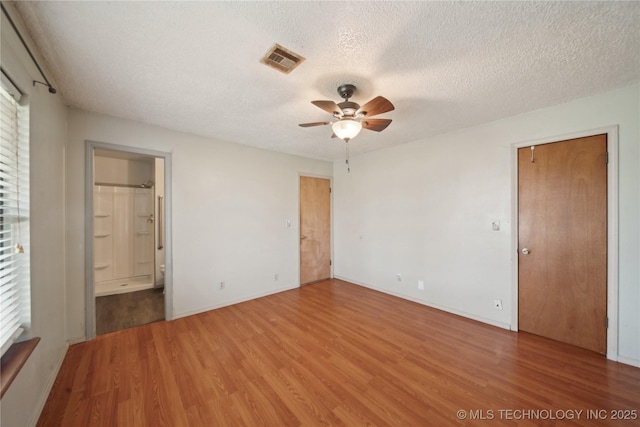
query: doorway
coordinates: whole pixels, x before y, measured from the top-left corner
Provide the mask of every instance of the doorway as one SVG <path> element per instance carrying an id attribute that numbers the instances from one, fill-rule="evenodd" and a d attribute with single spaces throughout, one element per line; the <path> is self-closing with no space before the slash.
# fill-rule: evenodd
<path id="1" fill-rule="evenodd" d="M 304 285 L 313 283 L 330 278 L 332 269 L 331 254 L 331 185 L 329 179 L 304 176 L 300 176 L 300 284 Z"/>
<path id="2" fill-rule="evenodd" d="M 166 153 L 160 153 L 101 143 L 87 142 L 86 157 L 85 207 L 86 233 L 85 275 L 86 285 L 86 329 L 87 339 L 103 334 L 126 328 L 171 318 L 170 241 L 170 212 L 167 208 L 170 194 L 170 156 Z"/>
<path id="3" fill-rule="evenodd" d="M 515 246 L 518 256 L 515 264 L 514 323 L 518 329 L 615 357 L 617 349 L 617 266 L 611 260 L 617 258 L 616 210 L 617 129 L 609 128 L 602 133 L 521 144 L 515 147 Z"/>

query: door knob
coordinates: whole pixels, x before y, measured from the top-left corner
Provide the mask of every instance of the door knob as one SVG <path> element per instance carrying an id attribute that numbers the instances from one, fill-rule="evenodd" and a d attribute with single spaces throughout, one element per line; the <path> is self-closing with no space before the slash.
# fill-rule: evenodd
<path id="1" fill-rule="evenodd" d="M 528 255 L 530 252 L 528 248 L 523 248 L 521 252 L 522 252 L 523 255 Z"/>

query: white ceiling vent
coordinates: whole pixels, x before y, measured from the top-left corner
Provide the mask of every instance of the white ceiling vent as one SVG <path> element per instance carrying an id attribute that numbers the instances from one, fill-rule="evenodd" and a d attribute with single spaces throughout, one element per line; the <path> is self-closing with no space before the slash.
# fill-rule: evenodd
<path id="1" fill-rule="evenodd" d="M 277 44 L 275 44 L 260 61 L 260 62 L 286 74 L 290 73 L 295 68 L 302 62 L 306 59 L 305 58 Z"/>

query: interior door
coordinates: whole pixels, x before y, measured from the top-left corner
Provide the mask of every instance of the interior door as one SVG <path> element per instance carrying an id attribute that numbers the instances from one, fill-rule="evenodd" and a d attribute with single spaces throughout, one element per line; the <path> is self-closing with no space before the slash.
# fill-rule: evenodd
<path id="1" fill-rule="evenodd" d="M 518 242 L 519 329 L 601 353 L 606 353 L 607 241 L 607 144 L 606 134 L 518 149 Z"/>
<path id="2" fill-rule="evenodd" d="M 330 236 L 331 232 L 330 215 L 330 179 L 307 177 L 300 177 L 300 281 L 301 285 L 312 283 L 330 278 L 331 272 L 331 263 Z"/>

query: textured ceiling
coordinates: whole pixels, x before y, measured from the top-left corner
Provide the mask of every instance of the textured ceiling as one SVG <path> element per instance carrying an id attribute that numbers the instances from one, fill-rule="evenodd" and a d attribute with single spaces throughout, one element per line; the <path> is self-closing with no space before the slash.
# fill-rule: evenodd
<path id="1" fill-rule="evenodd" d="M 335 90 L 341 83 L 353 83 L 359 88 L 352 100 L 361 104 L 380 94 L 395 104 L 396 110 L 378 117 L 394 119 L 384 132 L 364 131 L 350 143 L 352 155 L 419 139 L 628 85 L 640 81 L 640 2 L 189 2 L 19 2 L 15 5 L 44 58 L 59 92 L 70 106 L 239 143 L 321 159 L 340 159 L 344 154 L 344 142 L 330 138 L 331 127 L 299 128 L 298 123 L 330 120 L 330 116 L 309 102 L 318 99 L 340 100 Z M 305 62 L 287 76 L 258 62 L 275 42 L 307 58 Z"/>

